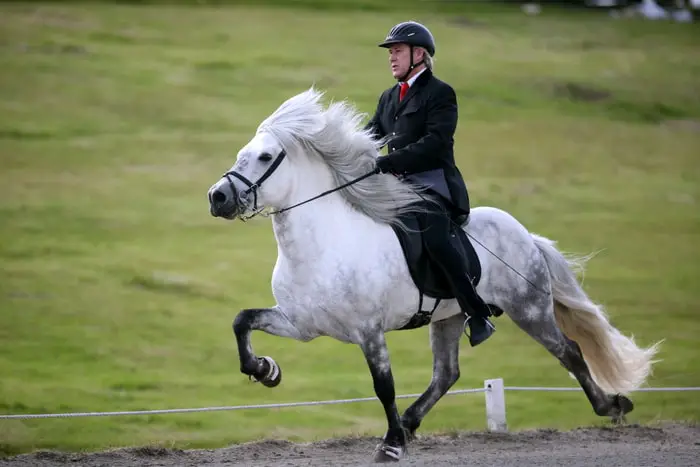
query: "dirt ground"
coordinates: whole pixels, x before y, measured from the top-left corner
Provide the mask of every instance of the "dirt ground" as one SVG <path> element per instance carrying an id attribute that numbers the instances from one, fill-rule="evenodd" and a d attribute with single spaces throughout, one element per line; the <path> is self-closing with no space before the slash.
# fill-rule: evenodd
<path id="1" fill-rule="evenodd" d="M 673 423 L 651 427 L 627 426 L 604 428 L 584 428 L 566 432 L 539 430 L 504 434 L 482 433 L 462 433 L 449 436 L 421 436 L 410 445 L 408 457 L 399 465 L 414 466 L 501 466 L 505 467 L 556 466 L 576 467 L 583 466 L 629 467 L 668 466 L 681 467 L 700 466 L 700 425 Z M 329 440 L 315 443 L 299 444 L 281 441 L 268 441 L 244 444 L 216 450 L 177 450 L 157 448 L 133 448 L 86 454 L 68 454 L 44 451 L 0 460 L 0 466 L 56 466 L 60 465 L 120 467 L 129 465 L 148 466 L 194 466 L 205 465 L 209 467 L 228 466 L 234 467 L 277 466 L 293 467 L 300 466 L 360 466 L 372 464 L 372 452 L 378 440 L 367 438 L 348 438 Z"/>

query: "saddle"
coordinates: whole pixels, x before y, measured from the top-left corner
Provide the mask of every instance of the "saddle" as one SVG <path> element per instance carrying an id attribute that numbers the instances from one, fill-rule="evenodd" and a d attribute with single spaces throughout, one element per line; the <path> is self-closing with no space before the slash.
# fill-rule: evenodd
<path id="1" fill-rule="evenodd" d="M 400 219 L 408 229 L 404 230 L 395 225 L 392 226 L 402 248 L 412 280 L 420 292 L 419 305 L 418 311 L 402 329 L 412 329 L 423 326 L 429 323 L 434 312 L 441 300 L 456 298 L 450 290 L 447 279 L 441 269 L 431 257 L 424 242 L 422 233 L 415 213 L 404 213 Z M 462 227 L 466 221 L 458 227 L 453 223 L 448 239 L 456 250 L 462 253 L 462 257 L 467 258 L 466 272 L 475 288 L 481 279 L 481 265 L 477 254 L 471 242 Z M 434 306 L 430 309 L 423 309 L 424 296 L 436 299 Z"/>

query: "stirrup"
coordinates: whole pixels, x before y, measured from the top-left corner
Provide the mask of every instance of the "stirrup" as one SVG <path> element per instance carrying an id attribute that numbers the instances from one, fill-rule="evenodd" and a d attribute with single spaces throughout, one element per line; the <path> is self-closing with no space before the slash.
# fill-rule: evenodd
<path id="1" fill-rule="evenodd" d="M 463 332 L 466 337 L 470 340 L 471 340 L 471 337 L 467 330 L 469 327 L 468 323 L 472 318 L 473 317 L 465 313 L 466 314 L 466 318 L 464 322 L 464 328 Z"/>
<path id="2" fill-rule="evenodd" d="M 472 316 L 467 314 L 466 318 L 464 322 L 464 328 L 463 332 L 466 337 L 471 341 L 471 335 L 467 332 L 469 321 L 473 318 Z M 489 327 L 494 331 L 496 330 L 495 326 L 491 323 L 487 316 L 483 318 L 485 322 L 487 327 Z"/>

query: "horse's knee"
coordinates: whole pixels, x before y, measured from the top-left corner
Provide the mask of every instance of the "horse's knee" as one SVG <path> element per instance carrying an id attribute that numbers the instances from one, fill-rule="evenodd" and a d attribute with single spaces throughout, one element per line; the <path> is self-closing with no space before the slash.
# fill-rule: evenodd
<path id="1" fill-rule="evenodd" d="M 233 331 L 237 336 L 249 330 L 251 322 L 251 317 L 250 310 L 245 309 L 240 311 L 234 319 L 232 323 L 232 327 Z"/>

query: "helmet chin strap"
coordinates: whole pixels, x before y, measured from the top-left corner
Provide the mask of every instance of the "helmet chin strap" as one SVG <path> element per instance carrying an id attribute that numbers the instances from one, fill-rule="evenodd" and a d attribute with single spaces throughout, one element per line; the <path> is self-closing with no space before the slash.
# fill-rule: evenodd
<path id="1" fill-rule="evenodd" d="M 403 82 L 407 79 L 409 74 L 418 66 L 424 63 L 424 60 L 419 61 L 419 62 L 414 64 L 413 59 L 413 55 L 414 47 L 413 45 L 409 45 L 410 49 L 410 65 L 406 73 L 402 76 L 398 78 L 397 79 L 398 82 Z"/>

